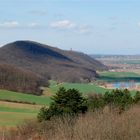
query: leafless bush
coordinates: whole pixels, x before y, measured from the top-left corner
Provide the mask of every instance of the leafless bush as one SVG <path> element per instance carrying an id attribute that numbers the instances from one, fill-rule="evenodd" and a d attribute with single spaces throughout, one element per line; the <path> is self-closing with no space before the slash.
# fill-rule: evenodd
<path id="1" fill-rule="evenodd" d="M 140 114 L 140 110 L 139 106 L 135 106 L 130 109 L 130 110 L 126 111 L 120 115 L 121 114 L 117 114 L 114 112 L 110 112 L 108 108 L 109 107 L 106 107 L 103 113 L 98 112 L 88 112 L 87 114 L 79 116 L 78 118 L 74 119 L 68 118 L 70 117 L 58 118 L 52 118 L 52 120 L 47 122 L 38 123 L 35 121 L 30 121 L 21 126 L 16 130 L 11 130 L 7 135 L 7 137 L 5 133 L 3 140 L 139 140 L 140 138 L 140 120 L 139 122 Z"/>

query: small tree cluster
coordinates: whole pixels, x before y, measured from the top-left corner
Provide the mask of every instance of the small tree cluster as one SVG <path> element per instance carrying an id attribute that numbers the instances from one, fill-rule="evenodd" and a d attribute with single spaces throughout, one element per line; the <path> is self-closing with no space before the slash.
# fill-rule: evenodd
<path id="1" fill-rule="evenodd" d="M 134 101 L 135 103 L 139 103 L 140 105 L 140 91 L 137 91 L 134 97 Z"/>
<path id="2" fill-rule="evenodd" d="M 39 121 L 48 120 L 52 117 L 55 116 L 59 116 L 67 114 L 70 115 L 75 115 L 79 113 L 85 113 L 87 110 L 86 100 L 78 90 L 74 89 L 70 89 L 66 90 L 66 89 L 62 87 L 63 88 L 60 88 L 56 94 L 52 98 L 53 102 L 51 104 L 49 108 L 45 107 L 41 108 L 40 113 L 39 111 L 38 117 Z"/>
<path id="3" fill-rule="evenodd" d="M 88 109 L 93 111 L 93 112 L 97 110 L 98 110 L 102 111 L 105 105 L 104 96 L 101 94 L 89 94 L 88 97 L 87 101 Z"/>
<path id="4" fill-rule="evenodd" d="M 95 111 L 103 111 L 103 110 L 105 106 L 109 106 L 111 111 L 118 110 L 116 111 L 120 111 L 117 113 L 121 113 L 131 106 L 132 104 L 140 102 L 140 92 L 137 92 L 135 96 L 133 98 L 130 93 L 127 89 L 123 90 L 118 90 L 118 89 L 107 92 L 104 95 L 100 94 L 90 94 L 88 97 L 88 98 L 83 97 L 82 95 L 78 90 L 74 89 L 70 89 L 66 90 L 65 88 L 60 88 L 56 94 L 52 98 L 53 102 L 51 104 L 49 108 L 45 107 L 41 108 L 41 109 L 38 115 L 38 119 L 39 121 L 48 120 L 52 117 L 55 116 L 61 116 L 66 114 L 71 115 L 76 115 L 80 113 L 84 113 L 89 110 L 94 112 Z"/>
<path id="5" fill-rule="evenodd" d="M 104 100 L 107 106 L 108 104 L 110 107 L 110 109 L 118 108 L 120 113 L 130 106 L 131 105 L 133 104 L 133 99 L 130 93 L 127 89 L 123 90 L 124 91 L 120 90 L 116 89 L 117 90 L 114 90 L 110 92 L 106 92 L 104 96 Z"/>

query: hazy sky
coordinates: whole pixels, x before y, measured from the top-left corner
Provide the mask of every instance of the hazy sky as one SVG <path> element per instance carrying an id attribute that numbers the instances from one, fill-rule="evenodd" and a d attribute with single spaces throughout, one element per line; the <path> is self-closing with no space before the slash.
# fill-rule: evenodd
<path id="1" fill-rule="evenodd" d="M 0 45 L 1 45 L 18 40 L 32 40 L 58 47 L 64 49 L 69 50 L 70 48 L 90 54 L 140 54 L 140 0 L 0 0 Z"/>

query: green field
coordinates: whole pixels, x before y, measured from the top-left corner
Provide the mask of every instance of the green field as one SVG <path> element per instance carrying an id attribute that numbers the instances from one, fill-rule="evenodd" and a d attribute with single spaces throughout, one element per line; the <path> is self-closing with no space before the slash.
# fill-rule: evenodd
<path id="1" fill-rule="evenodd" d="M 117 62 L 121 64 L 126 64 L 133 65 L 140 64 L 140 60 L 125 60 Z"/>
<path id="2" fill-rule="evenodd" d="M 0 107 L 0 126 L 15 126 L 15 125 L 20 123 L 24 121 L 23 120 L 27 119 L 34 118 L 37 116 L 37 112 L 39 111 L 39 107 L 36 107 L 36 105 L 24 104 L 15 103 L 14 107 L 11 107 L 12 102 L 8 102 L 9 105 L 5 105 L 1 104 Z M 4 100 L 15 101 L 19 101 L 23 102 L 34 103 L 38 105 L 45 105 L 49 106 L 49 105 L 51 101 L 50 97 L 44 96 L 38 96 L 26 94 L 20 93 L 4 90 L 0 90 L 0 100 Z M 19 109 L 19 105 L 21 105 L 24 107 L 20 107 Z"/>
<path id="3" fill-rule="evenodd" d="M 106 76 L 114 78 L 119 77 L 140 77 L 140 75 L 137 74 L 133 72 L 111 72 L 108 71 L 104 72 L 100 72 L 99 75 L 102 76 Z"/>
<path id="4" fill-rule="evenodd" d="M 56 84 L 52 84 L 51 83 L 50 88 L 53 93 L 57 93 L 55 92 L 61 87 L 65 87 L 67 89 L 75 88 L 76 89 L 80 91 L 80 92 L 84 94 L 91 93 L 104 93 L 108 90 L 100 87 L 99 87 L 96 85 L 92 83 L 88 84 L 76 83 L 62 83 L 57 85 Z"/>
<path id="5" fill-rule="evenodd" d="M 33 107 L 37 105 L 30 105 L 26 104 L 26 107 L 23 103 L 19 109 L 19 107 L 20 103 L 15 103 L 7 102 L 7 103 L 5 106 L 2 102 L 0 105 L 0 126 L 14 126 L 23 122 L 25 119 L 36 118 L 37 114 L 38 110 L 39 112 L 39 107 L 37 108 Z M 0 100 L 20 101 L 24 102 L 35 103 L 38 105 L 42 105 L 40 107 L 44 105 L 49 105 L 51 101 L 50 97 L 45 96 L 38 96 L 26 94 L 14 92 L 9 91 L 5 90 L 0 90 Z M 65 87 L 67 89 L 71 88 L 75 88 L 79 90 L 80 92 L 85 93 L 94 93 L 96 92 L 103 93 L 107 90 L 106 89 L 100 88 L 93 84 L 79 84 L 65 83 L 57 85 L 58 84 L 54 81 L 51 81 L 50 84 L 49 91 L 51 91 L 53 96 L 55 94 L 57 90 L 61 87 Z M 46 88 L 47 90 L 48 92 L 48 88 Z"/>
<path id="6" fill-rule="evenodd" d="M 14 92 L 9 91 L 5 90 L 0 90 L 0 100 L 6 100 L 15 101 L 19 101 L 33 103 L 41 105 L 49 105 L 51 101 L 50 97 L 38 96 L 26 94 Z"/>
<path id="7" fill-rule="evenodd" d="M 24 113 L 20 112 L 10 112 L 6 111 L 2 112 L 0 110 L 0 125 L 1 129 L 3 127 L 13 127 L 20 124 L 24 122 L 25 120 L 30 119 L 36 118 L 37 114 L 38 113 L 28 113 L 22 112 Z"/>
<path id="8" fill-rule="evenodd" d="M 24 113 L 36 113 L 39 111 L 36 109 L 34 109 L 28 108 L 29 109 L 25 108 L 27 109 L 23 108 L 18 108 L 14 107 L 14 108 L 2 106 L 0 106 L 0 112 L 11 112 Z"/>
<path id="9" fill-rule="evenodd" d="M 82 93 L 83 93 L 83 95 L 92 93 L 92 94 L 96 93 L 101 94 L 103 94 L 107 91 L 111 91 L 111 89 L 107 89 L 100 87 L 93 83 L 86 84 L 78 83 L 62 83 L 57 85 L 54 81 L 50 81 L 54 83 L 52 84 L 50 84 L 50 89 L 54 95 L 60 87 L 66 87 L 64 88 L 69 89 L 74 88 L 78 90 Z M 136 91 L 132 91 L 130 92 L 132 96 L 135 95 Z"/>
<path id="10" fill-rule="evenodd" d="M 120 81 L 128 81 L 133 80 L 137 82 L 140 82 L 140 75 L 137 74 L 133 72 L 110 72 L 106 71 L 108 72 L 101 72 L 100 71 L 98 80 L 101 81 L 111 82 Z"/>
<path id="11" fill-rule="evenodd" d="M 0 127 L 9 127 L 14 126 L 21 123 L 25 120 L 27 119 L 31 119 L 36 118 L 37 114 L 38 113 L 41 106 L 33 105 L 29 105 L 16 103 L 6 102 L 0 101 Z"/>
<path id="12" fill-rule="evenodd" d="M 37 113 L 39 110 L 39 108 L 31 107 L 30 106 L 32 105 L 27 105 L 29 106 L 25 108 L 23 104 L 23 108 L 18 108 L 19 103 L 15 103 L 17 104 L 17 108 L 16 105 L 13 107 L 10 106 L 11 104 L 11 102 L 8 102 L 9 106 L 8 106 L 0 105 L 0 126 L 6 126 L 11 127 L 9 126 L 14 126 L 23 122 L 25 119 L 36 118 L 37 114 Z M 14 92 L 9 91 L 5 90 L 0 90 L 0 100 L 6 100 L 15 101 L 19 101 L 31 103 L 34 103 L 38 105 L 45 105 L 49 106 L 49 105 L 51 101 L 50 97 L 44 96 L 38 96 L 26 94 Z M 34 106 L 36 106 L 35 104 Z"/>
<path id="13" fill-rule="evenodd" d="M 97 84 L 93 83 L 84 84 L 80 83 L 59 83 L 59 84 L 56 82 L 51 80 L 49 88 L 43 88 L 45 89 L 44 94 L 43 96 L 38 96 L 20 93 L 8 91 L 6 90 L 0 90 L 0 127 L 5 126 L 14 126 L 23 122 L 25 119 L 36 118 L 38 112 L 42 105 L 50 106 L 49 105 L 51 101 L 51 97 L 50 96 L 54 95 L 60 87 L 64 87 L 67 89 L 74 88 L 78 90 L 85 95 L 89 93 L 99 93 L 103 94 L 107 91 L 109 91 L 107 89 L 97 86 Z M 140 77 L 139 75 L 131 72 L 103 72 L 101 73 L 100 74 L 100 78 L 96 80 L 99 81 L 109 81 L 122 80 L 126 80 L 129 78 L 135 80 L 133 79 L 137 79 L 137 81 Z M 35 103 L 35 105 L 25 104 L 20 103 L 4 102 L 1 100 L 18 101 L 30 103 Z M 135 93 L 135 91 L 131 91 L 131 94 L 134 95 Z M 48 93 L 49 91 L 49 95 Z"/>

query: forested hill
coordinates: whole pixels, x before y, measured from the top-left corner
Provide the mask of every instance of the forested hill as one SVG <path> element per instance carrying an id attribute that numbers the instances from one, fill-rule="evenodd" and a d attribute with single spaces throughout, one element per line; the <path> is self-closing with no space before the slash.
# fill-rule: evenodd
<path id="1" fill-rule="evenodd" d="M 89 81 L 93 79 L 97 76 L 96 71 L 97 70 L 104 70 L 108 68 L 102 64 L 96 60 L 95 60 L 87 55 L 82 53 L 71 51 L 66 51 L 53 47 L 35 42 L 31 41 L 15 41 L 17 42 L 10 43 L 0 48 L 0 64 L 6 64 L 11 65 L 15 67 L 18 67 L 24 70 L 27 70 L 35 74 L 44 79 L 51 79 L 60 81 L 75 82 L 80 82 Z"/>

